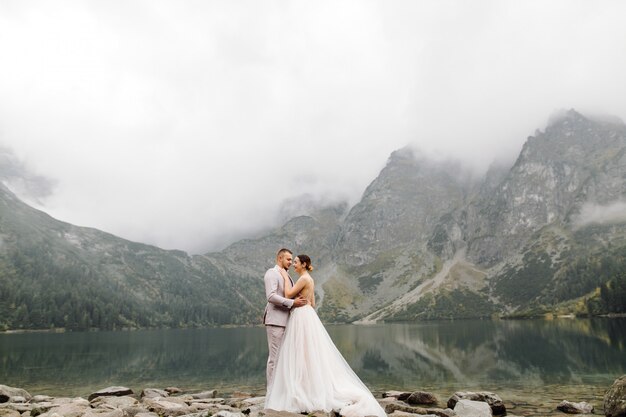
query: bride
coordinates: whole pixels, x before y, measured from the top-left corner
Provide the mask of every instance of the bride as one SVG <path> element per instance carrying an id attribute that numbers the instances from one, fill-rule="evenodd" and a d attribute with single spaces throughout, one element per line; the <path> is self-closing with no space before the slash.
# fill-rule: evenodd
<path id="1" fill-rule="evenodd" d="M 300 277 L 293 287 L 286 273 L 282 275 L 285 282 L 285 297 L 295 298 L 298 294 L 307 300 L 309 304 L 291 311 L 275 370 L 273 382 L 266 397 L 265 408 L 299 413 L 322 410 L 328 412 L 335 410 L 345 417 L 362 417 L 372 415 L 382 417 L 386 417 L 385 412 L 368 389 L 352 370 L 334 344 L 315 312 L 314 281 L 309 273 L 312 269 L 311 260 L 307 255 L 298 255 L 294 261 L 294 268 Z"/>

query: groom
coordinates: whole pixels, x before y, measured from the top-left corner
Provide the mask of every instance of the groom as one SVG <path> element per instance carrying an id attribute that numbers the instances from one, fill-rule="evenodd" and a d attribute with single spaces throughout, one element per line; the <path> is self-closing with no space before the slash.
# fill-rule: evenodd
<path id="1" fill-rule="evenodd" d="M 273 379 L 273 375 L 280 348 L 282 343 L 286 325 L 289 318 L 290 309 L 303 306 L 308 302 L 300 296 L 295 299 L 289 299 L 284 297 L 284 282 L 283 277 L 287 275 L 293 286 L 293 282 L 289 276 L 287 271 L 291 265 L 293 260 L 293 254 L 289 249 L 283 248 L 278 251 L 276 259 L 276 265 L 267 271 L 264 278 L 267 303 L 264 314 L 263 322 L 266 327 L 269 352 L 266 375 L 267 379 L 267 387 L 268 391 Z"/>

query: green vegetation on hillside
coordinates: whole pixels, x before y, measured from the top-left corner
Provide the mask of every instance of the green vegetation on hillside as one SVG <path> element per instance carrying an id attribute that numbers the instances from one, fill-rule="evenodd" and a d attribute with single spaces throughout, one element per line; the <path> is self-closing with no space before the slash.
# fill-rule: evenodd
<path id="1" fill-rule="evenodd" d="M 125 279 L 117 280 L 79 261 L 56 262 L 50 254 L 32 249 L 12 252 L 0 257 L 0 330 L 15 329 L 45 329 L 64 328 L 69 330 L 169 327 L 208 326 L 255 322 L 263 305 L 247 305 L 239 298 L 233 299 L 234 292 L 227 283 L 215 278 L 228 279 L 225 277 L 200 277 L 195 280 L 182 270 L 169 275 L 152 289 L 148 288 L 156 279 L 151 280 L 149 275 L 142 276 L 133 271 L 126 274 Z M 258 294 L 261 301 L 261 285 L 241 279 L 241 291 L 250 294 Z M 141 286 L 146 287 L 145 293 L 140 290 Z"/>
<path id="2" fill-rule="evenodd" d="M 434 294 L 430 293 L 426 294 L 415 303 L 396 313 L 385 319 L 385 321 L 402 321 L 423 320 L 477 318 L 490 317 L 495 311 L 494 305 L 490 302 L 486 296 L 470 291 L 459 289 L 455 289 L 451 291 L 442 291 Z"/>

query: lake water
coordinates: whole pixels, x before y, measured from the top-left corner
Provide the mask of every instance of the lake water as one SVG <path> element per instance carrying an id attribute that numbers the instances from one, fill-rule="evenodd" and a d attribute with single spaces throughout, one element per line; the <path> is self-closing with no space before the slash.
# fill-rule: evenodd
<path id="1" fill-rule="evenodd" d="M 478 320 L 361 326 L 353 325 L 330 325 L 326 328 L 339 349 L 358 375 L 375 392 L 393 389 L 409 390 L 424 389 L 438 394 L 444 402 L 455 390 L 470 389 L 492 390 L 522 408 L 529 401 L 548 405 L 566 398 L 572 401 L 588 400 L 601 407 L 601 397 L 616 378 L 626 373 L 626 319 L 557 319 L 553 320 L 493 321 Z M 33 394 L 85 396 L 98 389 L 111 385 L 124 385 L 139 391 L 145 387 L 177 386 L 186 390 L 217 389 L 224 393 L 241 390 L 264 394 L 267 347 L 265 331 L 262 327 L 232 328 L 71 333 L 40 333 L 0 334 L 0 384 L 25 388 Z"/>

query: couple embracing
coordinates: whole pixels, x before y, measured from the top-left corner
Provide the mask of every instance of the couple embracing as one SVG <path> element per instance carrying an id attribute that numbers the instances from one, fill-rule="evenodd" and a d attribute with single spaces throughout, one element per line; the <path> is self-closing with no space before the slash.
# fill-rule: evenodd
<path id="1" fill-rule="evenodd" d="M 335 410 L 344 417 L 387 416 L 369 390 L 352 370 L 334 344 L 315 312 L 314 281 L 309 273 L 312 269 L 311 260 L 307 255 L 299 255 L 294 258 L 292 252 L 287 249 L 282 249 L 277 254 L 276 265 L 267 271 L 264 278 L 267 301 L 264 318 L 268 338 L 269 356 L 267 364 L 267 391 L 265 408 L 299 413 L 322 410 L 328 412 Z M 295 284 L 287 272 L 292 263 L 299 278 Z"/>

